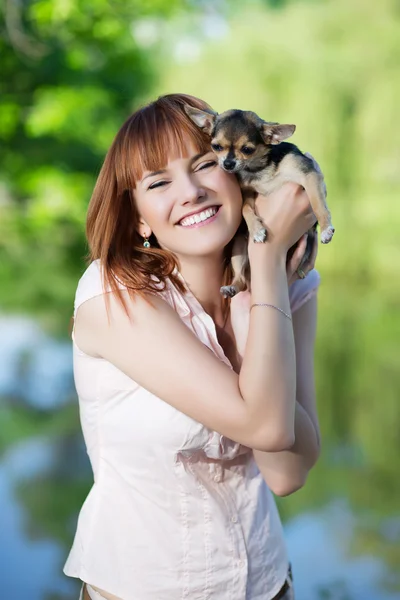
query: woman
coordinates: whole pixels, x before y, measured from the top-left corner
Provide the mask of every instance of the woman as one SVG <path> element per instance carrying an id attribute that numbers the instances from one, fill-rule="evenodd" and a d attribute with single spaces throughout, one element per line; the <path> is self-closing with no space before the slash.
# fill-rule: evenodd
<path id="1" fill-rule="evenodd" d="M 174 94 L 162 97 L 133 114 L 120 129 L 106 157 L 89 206 L 87 224 L 90 264 L 77 285 L 74 315 L 74 373 L 84 437 L 94 473 L 94 484 L 80 512 L 76 537 L 63 572 L 83 580 L 81 598 L 129 600 L 268 600 L 294 597 L 280 521 L 271 491 L 282 496 L 301 488 L 319 453 L 319 432 L 315 404 L 313 363 L 318 275 L 314 269 L 315 249 L 301 281 L 296 270 L 305 248 L 305 232 L 316 222 L 304 189 L 291 183 L 267 198 L 257 198 L 257 207 L 270 232 L 266 244 L 249 243 L 252 291 L 240 293 L 230 301 L 222 299 L 219 289 L 231 276 L 229 261 L 233 238 L 242 226 L 242 195 L 235 176 L 219 169 L 208 138 L 189 120 L 182 108 L 185 102 L 203 110 L 208 105 L 192 96 Z M 300 240 L 298 248 L 287 265 L 287 251 Z"/>

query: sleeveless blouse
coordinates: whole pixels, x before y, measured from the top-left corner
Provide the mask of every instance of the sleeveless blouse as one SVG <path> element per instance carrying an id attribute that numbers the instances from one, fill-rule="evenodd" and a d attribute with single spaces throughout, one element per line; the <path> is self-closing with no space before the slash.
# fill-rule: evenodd
<path id="1" fill-rule="evenodd" d="M 72 333 L 74 379 L 78 397 L 81 426 L 93 473 L 94 482 L 80 511 L 73 545 L 63 569 L 66 575 L 75 577 L 126 600 L 269 600 L 277 594 L 287 578 L 288 560 L 281 523 L 273 496 L 258 469 L 251 450 L 200 424 L 143 388 L 107 360 L 92 357 L 79 350 Z M 166 290 L 158 292 L 175 310 L 183 322 L 219 359 L 232 368 L 218 341 L 214 322 L 190 291 L 182 295 L 168 279 Z M 239 354 L 243 356 L 249 324 L 250 293 L 241 292 L 231 300 L 231 320 Z M 111 290 L 103 288 L 100 261 L 94 260 L 78 282 L 73 317 L 83 302 Z M 317 270 L 312 270 L 304 280 L 297 280 L 290 288 L 291 311 L 295 311 L 316 292 L 320 280 Z"/>

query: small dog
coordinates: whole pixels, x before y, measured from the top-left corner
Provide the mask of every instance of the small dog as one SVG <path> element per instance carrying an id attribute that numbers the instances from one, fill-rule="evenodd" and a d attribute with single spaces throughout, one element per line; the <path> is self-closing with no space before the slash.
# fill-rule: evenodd
<path id="1" fill-rule="evenodd" d="M 219 165 L 226 171 L 237 175 L 243 194 L 243 214 L 249 233 L 255 242 L 264 243 L 267 238 L 267 231 L 262 219 L 255 213 L 255 201 L 256 193 L 267 195 L 277 189 L 285 182 L 294 182 L 304 187 L 309 197 L 313 211 L 320 226 L 322 243 L 329 243 L 335 231 L 326 202 L 326 190 L 322 174 L 316 170 L 313 161 L 301 152 L 294 144 L 282 142 L 294 133 L 296 126 L 263 121 L 258 115 L 251 111 L 229 110 L 220 114 L 209 111 L 203 111 L 185 104 L 185 112 L 197 126 L 210 135 L 212 149 L 218 157 Z M 249 288 L 250 275 L 247 240 L 242 236 L 237 236 L 232 251 L 232 265 L 234 276 L 232 285 L 222 287 L 221 292 L 224 297 L 232 297 L 239 292 Z M 308 260 L 316 239 L 316 224 L 309 232 L 306 250 L 299 268 Z M 293 246 L 288 256 L 295 250 Z"/>

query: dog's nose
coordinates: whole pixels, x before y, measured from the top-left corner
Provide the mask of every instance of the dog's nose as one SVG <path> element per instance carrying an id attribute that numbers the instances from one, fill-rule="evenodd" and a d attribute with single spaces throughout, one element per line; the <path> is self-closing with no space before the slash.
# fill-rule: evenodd
<path id="1" fill-rule="evenodd" d="M 236 164 L 235 160 L 231 159 L 225 159 L 223 164 L 225 169 L 228 170 L 232 170 L 234 169 Z"/>

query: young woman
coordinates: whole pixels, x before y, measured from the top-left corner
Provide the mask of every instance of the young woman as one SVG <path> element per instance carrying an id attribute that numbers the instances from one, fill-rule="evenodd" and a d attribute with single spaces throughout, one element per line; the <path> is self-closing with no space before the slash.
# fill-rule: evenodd
<path id="1" fill-rule="evenodd" d="M 249 243 L 252 292 L 242 292 L 231 300 L 223 300 L 219 288 L 232 277 L 229 262 L 234 235 L 242 228 L 242 195 L 235 176 L 219 169 L 208 138 L 185 116 L 184 102 L 205 110 L 206 103 L 191 96 L 174 94 L 162 97 L 134 113 L 120 129 L 106 157 L 89 206 L 87 224 L 90 263 L 79 282 L 75 300 L 73 341 L 75 378 L 83 432 L 94 475 L 94 484 L 80 512 L 76 536 L 63 572 L 83 580 L 81 598 L 131 600 L 265 600 L 294 598 L 288 559 L 277 509 L 271 491 L 284 497 L 302 487 L 319 454 L 319 432 L 315 402 L 313 358 L 316 323 L 316 296 L 319 278 L 314 268 L 316 249 L 303 272 L 296 272 L 305 248 L 305 233 L 316 221 L 304 189 L 289 183 L 271 196 L 257 198 L 257 209 L 270 231 L 266 244 Z M 287 261 L 288 249 L 299 242 L 291 261 Z"/>

